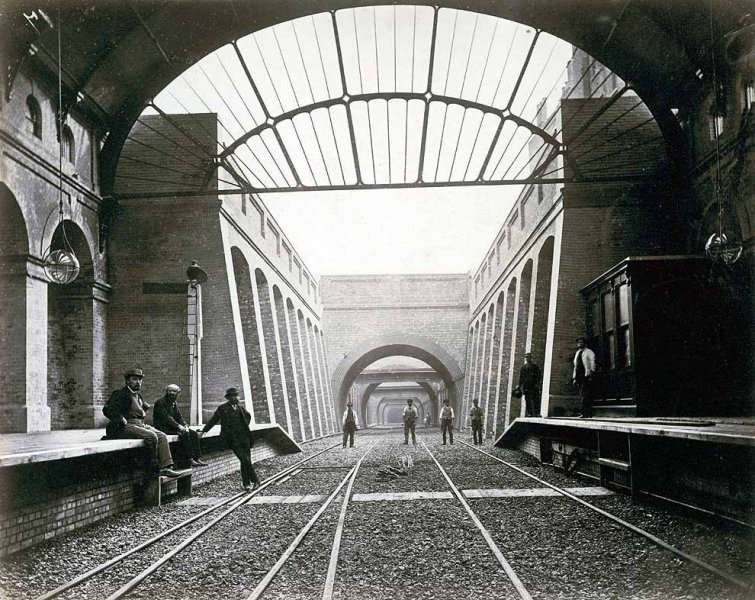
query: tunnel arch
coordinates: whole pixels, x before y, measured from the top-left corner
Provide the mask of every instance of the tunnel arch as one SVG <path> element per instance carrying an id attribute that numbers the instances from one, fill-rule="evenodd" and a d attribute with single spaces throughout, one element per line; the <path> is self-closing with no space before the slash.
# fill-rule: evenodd
<path id="1" fill-rule="evenodd" d="M 348 392 L 357 375 L 371 363 L 381 358 L 398 355 L 416 358 L 425 362 L 437 371 L 448 389 L 452 405 L 456 406 L 460 398 L 457 385 L 465 375 L 456 361 L 443 347 L 429 339 L 414 334 L 398 333 L 390 333 L 367 340 L 354 348 L 349 354 L 345 356 L 334 370 L 332 378 L 332 387 L 339 412 L 343 412 Z"/>

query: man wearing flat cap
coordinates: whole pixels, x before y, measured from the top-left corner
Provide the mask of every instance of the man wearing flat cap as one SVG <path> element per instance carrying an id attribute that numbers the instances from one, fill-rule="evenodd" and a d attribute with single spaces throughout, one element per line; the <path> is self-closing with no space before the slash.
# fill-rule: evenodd
<path id="1" fill-rule="evenodd" d="M 125 372 L 125 387 L 112 392 L 103 409 L 103 413 L 109 420 L 106 431 L 108 437 L 124 439 L 143 439 L 150 448 L 152 457 L 151 466 L 158 469 L 161 475 L 173 477 L 178 477 L 180 473 L 172 469 L 174 463 L 166 434 L 145 423 L 146 412 L 151 407 L 143 399 L 139 392 L 141 388 L 144 375 L 140 368 L 133 368 Z"/>
<path id="2" fill-rule="evenodd" d="M 189 428 L 178 407 L 177 400 L 181 390 L 177 384 L 171 384 L 165 387 L 165 394 L 155 402 L 153 416 L 154 427 L 167 434 L 178 435 L 181 444 L 182 454 L 192 467 L 207 466 L 201 459 L 200 437 L 198 432 Z"/>
<path id="3" fill-rule="evenodd" d="M 249 426 L 251 419 L 251 415 L 244 407 L 239 404 L 239 393 L 236 388 L 232 387 L 227 389 L 225 394 L 226 402 L 218 406 L 209 422 L 204 426 L 202 433 L 209 432 L 219 421 L 221 428 L 220 439 L 226 446 L 232 450 L 240 462 L 242 480 L 245 491 L 252 491 L 259 487 L 259 481 L 251 460 L 251 448 L 253 444 L 252 436 Z"/>

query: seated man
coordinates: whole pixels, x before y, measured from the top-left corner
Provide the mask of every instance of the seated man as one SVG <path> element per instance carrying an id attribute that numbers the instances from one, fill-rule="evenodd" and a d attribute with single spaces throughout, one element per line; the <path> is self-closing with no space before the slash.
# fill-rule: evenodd
<path id="1" fill-rule="evenodd" d="M 153 423 L 156 428 L 164 433 L 178 435 L 183 452 L 183 460 L 189 460 L 191 466 L 204 466 L 208 465 L 201 460 L 200 436 L 198 432 L 189 428 L 184 419 L 177 404 L 177 398 L 181 390 L 177 384 L 170 384 L 165 389 L 165 394 L 154 403 Z"/>
<path id="2" fill-rule="evenodd" d="M 143 399 L 139 391 L 142 385 L 143 373 L 141 369 L 136 368 L 128 370 L 124 375 L 127 384 L 122 388 L 112 392 L 103 409 L 103 413 L 110 421 L 107 426 L 107 437 L 126 439 L 142 439 L 146 441 L 151 450 L 151 467 L 159 469 L 160 474 L 172 477 L 177 477 L 181 474 L 172 469 L 173 462 L 166 434 L 148 425 L 144 421 L 147 411 L 150 407 Z"/>

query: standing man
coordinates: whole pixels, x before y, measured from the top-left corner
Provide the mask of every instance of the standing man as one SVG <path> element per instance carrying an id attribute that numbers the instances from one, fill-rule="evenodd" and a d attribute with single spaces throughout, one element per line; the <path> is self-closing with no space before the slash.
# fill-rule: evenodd
<path id="1" fill-rule="evenodd" d="M 342 417 L 343 435 L 343 448 L 346 448 L 347 438 L 350 440 L 350 447 L 354 447 L 354 434 L 357 429 L 356 419 L 356 415 L 353 409 L 353 403 L 350 399 L 347 403 L 347 407 Z"/>
<path id="2" fill-rule="evenodd" d="M 404 445 L 408 445 L 409 434 L 411 434 L 413 444 L 416 445 L 415 427 L 418 414 L 417 409 L 413 405 L 413 399 L 407 399 L 407 405 L 404 409 L 403 414 L 404 431 L 405 439 Z"/>
<path id="3" fill-rule="evenodd" d="M 586 347 L 586 339 L 583 337 L 577 337 L 577 343 L 578 349 L 574 357 L 573 383 L 581 395 L 582 405 L 580 418 L 592 418 L 592 376 L 596 370 L 595 359 L 595 355 L 592 350 Z"/>
<path id="4" fill-rule="evenodd" d="M 183 456 L 189 460 L 192 467 L 199 467 L 208 465 L 201 458 L 200 436 L 198 432 L 189 428 L 185 421 L 177 404 L 177 398 L 181 390 L 177 384 L 171 384 L 165 387 L 165 394 L 155 402 L 153 417 L 154 426 L 159 430 L 167 434 L 178 435 L 182 450 Z"/>
<path id="5" fill-rule="evenodd" d="M 520 368 L 518 386 L 521 390 L 524 397 L 526 406 L 525 415 L 527 417 L 540 416 L 541 380 L 541 371 L 539 366 L 532 361 L 532 353 L 525 353 L 525 364 Z"/>
<path id="6" fill-rule="evenodd" d="M 450 444 L 453 445 L 453 426 L 454 412 L 452 407 L 450 407 L 449 399 L 446 399 L 440 413 L 440 422 L 442 433 L 442 444 L 445 445 L 447 433 L 450 439 Z"/>
<path id="7" fill-rule="evenodd" d="M 249 424 L 251 420 L 251 415 L 244 407 L 239 404 L 239 394 L 237 388 L 231 387 L 226 390 L 225 397 L 227 401 L 219 406 L 208 423 L 204 426 L 202 433 L 209 432 L 219 421 L 221 426 L 220 440 L 234 452 L 240 463 L 243 486 L 246 491 L 252 491 L 258 488 L 260 484 L 251 460 L 252 434 L 249 428 Z"/>
<path id="8" fill-rule="evenodd" d="M 144 375 L 142 369 L 134 368 L 126 371 L 124 375 L 126 386 L 111 393 L 108 400 L 103 408 L 103 413 L 109 420 L 106 430 L 107 437 L 123 439 L 143 439 L 151 449 L 151 468 L 158 470 L 161 475 L 172 477 L 179 477 L 180 473 L 172 469 L 174 463 L 166 434 L 145 423 L 146 412 L 151 407 L 143 399 L 139 392 L 141 388 Z"/>
<path id="9" fill-rule="evenodd" d="M 479 400 L 475 398 L 473 401 L 473 406 L 470 411 L 470 419 L 473 436 L 474 445 L 482 445 L 483 425 L 483 409 L 479 405 Z"/>

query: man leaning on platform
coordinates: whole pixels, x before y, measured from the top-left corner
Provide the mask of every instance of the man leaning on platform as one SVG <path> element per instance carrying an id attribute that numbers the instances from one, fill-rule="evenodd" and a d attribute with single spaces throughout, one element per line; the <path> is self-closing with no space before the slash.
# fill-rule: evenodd
<path id="1" fill-rule="evenodd" d="M 124 387 L 112 392 L 103 409 L 103 413 L 109 420 L 106 431 L 107 437 L 123 439 L 143 439 L 151 449 L 151 467 L 159 470 L 160 474 L 172 477 L 178 477 L 180 473 L 172 469 L 174 463 L 166 434 L 145 423 L 146 412 L 151 406 L 143 401 L 140 391 L 144 375 L 142 369 L 134 368 L 126 371 Z"/>

